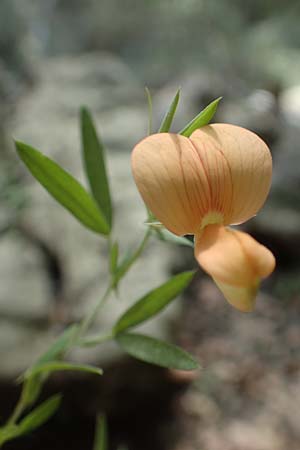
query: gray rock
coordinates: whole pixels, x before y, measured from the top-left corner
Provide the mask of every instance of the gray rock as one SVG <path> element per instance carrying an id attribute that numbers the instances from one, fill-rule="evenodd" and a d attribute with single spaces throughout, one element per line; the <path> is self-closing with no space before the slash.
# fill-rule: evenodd
<path id="1" fill-rule="evenodd" d="M 95 121 L 108 148 L 108 165 L 115 210 L 115 220 L 113 239 L 119 240 L 121 256 L 130 248 L 135 248 L 145 232 L 145 210 L 132 178 L 130 166 L 130 149 L 145 133 L 147 114 L 143 94 L 129 70 L 118 60 L 107 55 L 91 54 L 80 57 L 56 58 L 43 62 L 37 69 L 39 83 L 20 103 L 17 113 L 10 125 L 11 133 L 17 138 L 36 147 L 57 161 L 79 179 L 83 180 L 77 119 L 79 106 L 83 103 L 89 105 L 94 113 Z M 100 298 L 108 281 L 107 243 L 105 239 L 86 230 L 45 192 L 24 168 L 24 187 L 31 204 L 22 211 L 21 223 L 38 241 L 46 244 L 62 266 L 63 292 L 58 299 L 49 290 L 49 274 L 36 255 L 38 245 L 23 244 L 23 249 L 13 237 L 1 242 L 0 260 L 5 269 L 0 275 L 1 295 L 1 310 L 12 316 L 5 327 L 0 327 L 1 358 L 5 363 L 0 372 L 14 373 L 25 368 L 46 347 L 57 331 L 57 325 L 41 327 L 25 324 L 18 325 L 12 315 L 17 309 L 21 315 L 34 318 L 36 314 L 47 322 L 48 315 L 59 305 L 56 313 L 79 319 Z M 95 322 L 93 333 L 101 333 L 107 331 L 117 317 L 134 301 L 151 289 L 167 279 L 174 248 L 153 240 L 139 261 L 125 279 L 121 282 L 119 298 L 111 298 Z M 170 318 L 174 317 L 175 306 L 169 308 L 158 318 L 145 327 L 148 331 L 166 337 Z M 75 359 L 91 361 L 100 354 L 98 349 L 93 352 L 79 352 L 74 355 Z M 115 353 L 110 350 L 103 353 L 103 358 L 112 358 Z M 113 67 L 118 68 L 118 75 L 113 71 Z M 9 340 L 5 339 L 9 328 Z"/>

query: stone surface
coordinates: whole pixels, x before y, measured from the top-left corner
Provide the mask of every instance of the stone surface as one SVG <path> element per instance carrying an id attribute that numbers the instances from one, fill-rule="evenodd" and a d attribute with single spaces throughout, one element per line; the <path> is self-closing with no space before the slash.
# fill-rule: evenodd
<path id="1" fill-rule="evenodd" d="M 81 162 L 78 126 L 78 108 L 82 103 L 90 106 L 108 151 L 107 160 L 115 212 L 113 239 L 119 240 L 121 257 L 128 250 L 136 247 L 145 233 L 145 209 L 132 179 L 130 165 L 130 150 L 137 141 L 144 136 L 147 123 L 147 112 L 143 93 L 128 69 L 121 61 L 106 54 L 91 54 L 78 57 L 54 58 L 44 62 L 37 68 L 38 85 L 24 96 L 10 125 L 11 134 L 21 140 L 32 145 L 57 161 L 85 184 Z M 58 309 L 68 316 L 78 318 L 94 304 L 104 291 L 108 281 L 106 240 L 88 231 L 49 196 L 27 171 L 22 169 L 23 185 L 30 204 L 22 211 L 20 219 L 22 224 L 35 237 L 30 241 L 21 245 L 13 236 L 3 241 L 0 253 L 0 263 L 6 267 L 0 274 L 1 312 L 6 311 L 8 316 L 16 312 L 23 317 L 33 317 L 37 314 L 47 322 L 47 315 L 62 302 Z M 173 249 L 167 245 L 158 243 L 153 239 L 138 263 L 121 283 L 119 297 L 111 299 L 97 320 L 93 331 L 100 333 L 109 329 L 113 322 L 131 303 L 149 290 L 167 279 L 170 268 Z M 29 323 L 18 325 L 12 317 L 5 319 L 5 326 L 0 327 L 1 359 L 6 362 L 1 368 L 1 373 L 14 373 L 22 369 L 39 354 L 57 331 L 57 325 L 41 328 Z M 41 261 L 40 241 L 48 246 L 60 265 L 63 289 L 56 298 L 51 291 L 51 277 Z M 150 322 L 146 329 L 158 335 L 168 336 L 168 323 L 176 308 L 171 306 L 156 320 Z M 87 351 L 73 357 L 91 361 L 94 353 Z M 104 355 L 112 357 L 109 349 Z"/>

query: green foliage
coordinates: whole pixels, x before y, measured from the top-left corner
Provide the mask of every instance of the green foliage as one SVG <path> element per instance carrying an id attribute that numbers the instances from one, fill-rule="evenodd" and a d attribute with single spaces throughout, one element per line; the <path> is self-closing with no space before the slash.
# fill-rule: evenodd
<path id="1" fill-rule="evenodd" d="M 48 399 L 28 414 L 25 418 L 21 420 L 18 426 L 19 431 L 22 435 L 26 433 L 30 432 L 37 428 L 43 424 L 51 417 L 52 417 L 59 407 L 61 402 L 61 395 L 57 394 Z"/>
<path id="2" fill-rule="evenodd" d="M 1 448 L 4 443 L 16 438 L 20 435 L 18 426 L 14 424 L 10 425 L 9 425 L 0 428 L 0 446 Z"/>
<path id="3" fill-rule="evenodd" d="M 66 352 L 73 342 L 75 338 L 79 328 L 78 324 L 75 324 L 68 327 L 61 335 L 49 348 L 37 361 L 34 365 L 39 365 L 57 359 L 61 356 Z"/>
<path id="4" fill-rule="evenodd" d="M 82 151 L 85 169 L 93 196 L 97 203 L 108 224 L 110 230 L 112 225 L 112 206 L 108 179 L 105 161 L 105 151 L 103 145 L 98 136 L 93 121 L 92 116 L 86 108 L 82 108 L 80 118 L 81 129 Z"/>
<path id="5" fill-rule="evenodd" d="M 180 89 L 178 89 L 166 114 L 164 117 L 159 129 L 159 133 L 168 132 L 169 132 L 176 112 L 180 96 Z"/>
<path id="6" fill-rule="evenodd" d="M 95 374 L 102 375 L 103 373 L 102 369 L 93 366 L 87 365 L 76 364 L 60 361 L 51 361 L 43 364 L 39 364 L 35 365 L 27 370 L 24 375 L 24 378 L 27 379 L 40 374 L 44 374 L 48 375 L 52 372 L 57 371 L 81 371 Z"/>
<path id="7" fill-rule="evenodd" d="M 152 132 L 152 118 L 153 112 L 152 99 L 150 91 L 147 86 L 146 88 L 145 86 L 145 91 L 147 99 L 148 109 L 148 134 L 150 135 Z"/>
<path id="8" fill-rule="evenodd" d="M 35 149 L 27 145 L 20 142 L 16 142 L 16 148 L 19 156 L 32 174 L 58 202 L 71 212 L 83 225 L 95 232 L 106 235 L 109 233 L 109 227 L 105 218 L 91 197 L 79 182 L 56 163 Z"/>
<path id="9" fill-rule="evenodd" d="M 179 133 L 180 134 L 184 136 L 189 137 L 195 130 L 208 124 L 211 120 L 215 114 L 219 103 L 222 98 L 223 97 L 219 97 L 208 105 L 205 109 L 200 112 L 197 116 L 182 129 Z"/>
<path id="10" fill-rule="evenodd" d="M 116 336 L 116 340 L 120 346 L 125 352 L 139 360 L 163 367 L 189 371 L 197 369 L 199 365 L 192 356 L 180 348 L 151 337 L 140 334 L 132 333 L 122 333 Z"/>
<path id="11" fill-rule="evenodd" d="M 112 329 L 106 334 L 90 336 L 85 335 L 99 310 L 106 302 L 113 290 L 141 255 L 152 233 L 157 235 L 160 240 L 193 247 L 193 243 L 184 237 L 175 236 L 159 224 L 155 226 L 153 215 L 148 210 L 148 227 L 140 244 L 119 261 L 119 244 L 108 237 L 110 279 L 104 294 L 82 320 L 80 324 L 69 326 L 63 333 L 50 347 L 19 379 L 24 383 L 20 399 L 6 425 L 0 429 L 0 446 L 5 442 L 33 430 L 42 424 L 56 412 L 61 400 L 60 395 L 56 395 L 35 408 L 20 420 L 24 413 L 37 401 L 45 381 L 53 371 L 82 371 L 99 375 L 103 373 L 101 369 L 90 365 L 74 364 L 63 360 L 66 353 L 75 346 L 83 347 L 99 345 L 109 340 L 115 339 L 123 350 L 130 355 L 143 361 L 163 367 L 184 370 L 193 370 L 200 367 L 193 357 L 178 347 L 151 337 L 140 334 L 126 332 L 131 328 L 139 325 L 157 315 L 186 288 L 194 275 L 194 271 L 187 271 L 173 277 L 158 287 L 150 291 L 136 302 L 121 316 Z M 98 234 L 109 235 L 112 229 L 113 213 L 109 184 L 105 161 L 105 150 L 99 138 L 91 115 L 86 108 L 81 108 L 80 120 L 83 162 L 90 187 L 91 196 L 76 179 L 57 164 L 34 148 L 20 142 L 16 142 L 16 148 L 19 156 L 32 174 L 58 202 L 73 214 L 85 226 Z M 208 123 L 215 113 L 220 98 L 210 104 L 182 130 L 181 135 L 188 136 L 196 129 Z M 94 450 L 107 450 L 107 430 L 105 416 L 97 417 Z M 169 132 L 177 109 L 180 93 L 178 89 L 160 126 L 159 132 Z M 149 111 L 149 134 L 152 127 L 152 101 L 150 93 L 146 88 Z"/>
<path id="12" fill-rule="evenodd" d="M 125 275 L 128 271 L 133 263 L 136 261 L 135 252 L 131 253 L 127 252 L 125 256 L 123 258 L 120 263 L 115 269 L 113 276 L 113 280 L 112 284 L 115 289 L 118 285 L 120 281 Z"/>
<path id="13" fill-rule="evenodd" d="M 139 300 L 120 317 L 114 327 L 114 332 L 117 334 L 142 323 L 156 315 L 161 311 L 174 299 L 181 293 L 190 282 L 195 273 L 194 271 L 187 271 L 189 272 L 184 272 L 173 277 L 165 283 L 149 292 Z"/>
<path id="14" fill-rule="evenodd" d="M 78 325 L 70 325 L 63 333 L 53 344 L 31 367 L 20 379 L 24 381 L 20 401 L 15 412 L 16 416 L 17 417 L 21 411 L 30 406 L 33 405 L 39 396 L 42 389 L 43 384 L 47 378 L 50 372 L 46 372 L 42 371 L 34 372 L 35 367 L 39 368 L 45 364 L 50 362 L 63 356 L 66 351 L 74 340 L 78 330 Z"/>
<path id="15" fill-rule="evenodd" d="M 112 287 L 116 289 L 120 281 L 125 275 L 131 267 L 136 261 L 143 251 L 146 244 L 150 236 L 151 232 L 151 230 L 147 230 L 147 231 L 141 243 L 136 249 L 136 250 L 130 253 L 126 254 L 126 255 L 122 260 L 118 266 L 116 267 L 112 282 Z"/>
<path id="16" fill-rule="evenodd" d="M 192 241 L 182 236 L 178 236 L 172 233 L 166 229 L 164 228 L 156 228 L 155 230 L 160 240 L 174 244 L 186 246 L 193 248 L 194 248 L 194 245 Z"/>
<path id="17" fill-rule="evenodd" d="M 20 404 L 22 405 L 22 409 L 28 408 L 34 404 L 38 398 L 41 392 L 43 385 L 44 380 L 45 382 L 45 376 L 41 376 L 41 374 L 37 374 L 31 376 L 26 379 L 24 379 L 24 381 L 22 389 L 21 400 Z"/>
<path id="18" fill-rule="evenodd" d="M 115 242 L 111 245 L 110 250 L 110 265 L 109 263 L 110 272 L 112 275 L 115 274 L 116 271 L 118 266 L 118 261 L 119 247 L 117 242 Z"/>
<path id="19" fill-rule="evenodd" d="M 54 395 L 37 407 L 32 411 L 16 425 L 17 424 L 10 424 L 4 427 L 0 428 L 0 448 L 6 442 L 21 436 L 30 432 L 44 424 L 48 419 L 52 417 L 59 407 L 61 402 L 61 395 Z"/>
<path id="20" fill-rule="evenodd" d="M 105 415 L 97 416 L 96 425 L 95 437 L 94 441 L 93 450 L 107 450 L 108 448 L 108 438 L 107 427 L 107 423 Z"/>

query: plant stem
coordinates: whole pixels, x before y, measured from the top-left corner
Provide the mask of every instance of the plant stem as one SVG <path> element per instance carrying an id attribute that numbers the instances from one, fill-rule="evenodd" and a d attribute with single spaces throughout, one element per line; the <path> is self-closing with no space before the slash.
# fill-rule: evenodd
<path id="1" fill-rule="evenodd" d="M 130 260 L 130 263 L 128 264 L 126 272 L 125 271 L 124 276 L 136 261 L 142 253 L 144 250 L 149 238 L 151 234 L 152 231 L 149 226 L 148 228 L 144 236 L 144 237 L 139 246 L 136 250 L 132 256 Z"/>
<path id="2" fill-rule="evenodd" d="M 8 426 L 14 425 L 18 420 L 22 414 L 26 406 L 23 401 L 23 399 L 22 395 L 21 395 L 14 409 L 12 414 L 6 424 Z"/>
<path id="3" fill-rule="evenodd" d="M 114 338 L 114 334 L 110 332 L 110 333 L 105 334 L 101 335 L 96 335 L 88 336 L 79 340 L 78 345 L 80 345 L 82 347 L 89 347 L 101 344 L 110 340 Z"/>
<path id="4" fill-rule="evenodd" d="M 92 309 L 83 319 L 80 324 L 78 332 L 74 339 L 71 346 L 74 347 L 79 346 L 89 346 L 98 345 L 114 338 L 113 332 L 111 332 L 106 334 L 88 337 L 84 338 L 84 335 L 95 319 L 99 311 L 105 304 L 114 288 L 114 279 L 111 279 L 103 295 L 96 303 Z M 30 406 L 24 399 L 24 389 L 25 385 L 23 383 L 23 390 L 17 403 L 11 415 L 6 424 L 6 426 L 11 426 L 16 424 L 26 408 Z M 127 264 L 126 269 L 122 274 L 121 278 L 124 276 L 142 253 L 146 245 L 151 233 L 151 229 L 148 228 L 140 244 L 130 259 L 129 263 Z"/>
<path id="5" fill-rule="evenodd" d="M 110 283 L 107 288 L 100 300 L 96 302 L 96 303 L 92 309 L 81 322 L 77 337 L 77 342 L 86 332 L 90 327 L 92 323 L 95 319 L 99 311 L 104 305 L 108 299 L 111 292 L 112 292 L 113 288 L 111 284 L 112 283 Z"/>

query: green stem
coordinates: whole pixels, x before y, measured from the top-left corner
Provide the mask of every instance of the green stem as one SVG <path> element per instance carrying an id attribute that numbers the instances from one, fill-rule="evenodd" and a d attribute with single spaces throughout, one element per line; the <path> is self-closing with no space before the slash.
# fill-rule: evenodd
<path id="1" fill-rule="evenodd" d="M 81 323 L 77 337 L 77 343 L 86 332 L 88 330 L 95 319 L 99 311 L 104 305 L 108 299 L 115 286 L 115 279 L 113 278 L 110 282 L 106 290 L 103 295 L 97 303 L 94 306 Z M 124 271 L 121 276 L 117 281 L 119 281 L 128 271 L 136 261 L 142 253 L 146 245 L 151 234 L 151 230 L 152 229 L 148 228 L 140 244 L 128 262 Z"/>
<path id="2" fill-rule="evenodd" d="M 82 347 L 90 347 L 101 344 L 110 340 L 114 338 L 114 334 L 111 332 L 106 334 L 100 335 L 88 336 L 79 340 L 78 345 L 80 345 Z"/>
<path id="3" fill-rule="evenodd" d="M 86 338 L 83 337 L 87 330 L 88 330 L 95 319 L 99 311 L 105 304 L 114 288 L 114 280 L 110 280 L 110 281 L 102 297 L 96 303 L 90 312 L 82 320 L 77 334 L 72 344 L 73 347 L 80 345 L 81 346 L 87 346 L 98 345 L 114 338 L 114 336 L 112 332 L 102 335 L 86 337 Z M 23 383 L 23 390 L 13 412 L 7 422 L 7 426 L 16 424 L 26 408 L 29 406 L 25 400 L 24 402 L 24 389 L 25 385 Z M 151 229 L 149 227 L 140 244 L 130 259 L 123 274 L 122 274 L 121 278 L 124 276 L 142 253 L 146 245 L 151 233 Z"/>
<path id="4" fill-rule="evenodd" d="M 22 414 L 26 407 L 25 403 L 24 405 L 22 394 L 21 395 L 14 409 L 12 414 L 6 424 L 6 426 L 10 426 L 16 424 L 16 423 Z"/>
<path id="5" fill-rule="evenodd" d="M 128 271 L 136 261 L 141 255 L 144 250 L 147 243 L 150 237 L 152 231 L 150 227 L 148 227 L 147 231 L 144 236 L 144 237 L 139 246 L 131 257 L 130 262 L 125 273 L 129 272 Z"/>
<path id="6" fill-rule="evenodd" d="M 103 295 L 100 299 L 88 313 L 84 319 L 82 320 L 77 337 L 77 343 L 90 327 L 92 323 L 95 319 L 99 311 L 104 305 L 108 299 L 111 292 L 112 292 L 113 288 L 111 284 L 112 283 L 110 283 L 107 288 Z"/>

